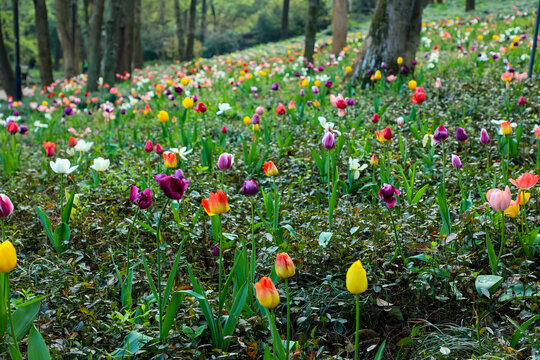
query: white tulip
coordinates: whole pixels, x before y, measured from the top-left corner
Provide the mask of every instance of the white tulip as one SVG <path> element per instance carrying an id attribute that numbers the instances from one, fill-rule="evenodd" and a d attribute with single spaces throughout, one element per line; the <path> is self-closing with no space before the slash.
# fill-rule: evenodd
<path id="1" fill-rule="evenodd" d="M 89 167 L 96 171 L 101 172 L 107 171 L 110 165 L 110 161 L 109 159 L 105 159 L 101 157 L 97 157 L 99 158 L 94 159 L 93 163 L 94 164 Z"/>
<path id="2" fill-rule="evenodd" d="M 92 146 L 93 144 L 93 142 L 87 142 L 83 140 L 79 140 L 76 145 L 75 144 L 74 150 L 78 152 L 88 152 Z"/>
<path id="3" fill-rule="evenodd" d="M 50 160 L 50 165 L 52 169 L 55 173 L 68 175 L 78 168 L 78 165 L 71 167 L 70 168 L 71 164 L 68 159 L 57 158 L 55 162 L 51 161 Z"/>
<path id="4" fill-rule="evenodd" d="M 218 115 L 224 114 L 223 113 L 226 111 L 232 109 L 231 105 L 227 103 L 219 103 L 218 105 L 219 111 L 215 113 Z"/>

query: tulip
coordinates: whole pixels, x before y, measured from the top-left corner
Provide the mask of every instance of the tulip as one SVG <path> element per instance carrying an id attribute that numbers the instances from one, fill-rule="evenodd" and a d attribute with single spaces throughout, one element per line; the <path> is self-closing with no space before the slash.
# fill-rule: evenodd
<path id="1" fill-rule="evenodd" d="M 279 295 L 275 286 L 272 281 L 269 277 L 262 277 L 259 282 L 255 283 L 256 296 L 260 304 L 264 307 L 268 309 L 274 309 L 278 305 L 280 300 Z"/>
<path id="2" fill-rule="evenodd" d="M 287 279 L 295 275 L 295 267 L 290 256 L 286 253 L 281 253 L 276 256 L 275 268 L 276 274 L 282 279 Z"/>
<path id="3" fill-rule="evenodd" d="M 522 96 L 518 99 L 518 103 L 521 107 L 522 106 L 526 104 L 526 98 L 525 100 L 524 96 Z"/>
<path id="4" fill-rule="evenodd" d="M 6 194 L 0 194 L 0 219 L 6 218 L 10 215 L 12 214 L 14 208 L 13 204 L 10 199 Z"/>
<path id="5" fill-rule="evenodd" d="M 170 118 L 169 119 L 169 114 L 165 111 L 161 110 L 158 114 L 157 116 L 159 121 L 162 123 L 164 123 L 168 122 Z"/>
<path id="6" fill-rule="evenodd" d="M 492 189 L 487 192 L 486 197 L 488 203 L 494 211 L 504 211 L 510 206 L 511 202 L 511 195 L 510 190 L 508 186 L 506 186 L 504 191 L 499 189 Z"/>
<path id="7" fill-rule="evenodd" d="M 459 156 L 452 154 L 452 166 L 457 169 L 461 169 L 463 166 L 461 161 L 459 157 Z"/>
<path id="8" fill-rule="evenodd" d="M 408 82 L 408 86 L 410 90 L 414 90 L 417 86 L 417 82 L 415 80 L 411 80 Z"/>
<path id="9" fill-rule="evenodd" d="M 448 137 L 449 136 L 448 131 L 445 127 L 444 125 L 440 125 L 435 131 L 433 135 L 433 138 L 436 143 L 438 143 L 443 140 L 446 140 Z"/>
<path id="10" fill-rule="evenodd" d="M 245 196 L 250 196 L 254 195 L 258 192 L 258 188 L 256 183 L 255 180 L 251 179 L 253 180 L 245 180 L 243 184 L 242 190 L 242 194 Z"/>
<path id="11" fill-rule="evenodd" d="M 25 125 L 21 125 L 19 128 L 19 133 L 22 135 L 26 135 L 26 134 L 28 131 L 28 127 Z"/>
<path id="12" fill-rule="evenodd" d="M 17 133 L 18 132 L 18 128 L 17 124 L 13 121 L 12 122 L 8 124 L 7 129 L 8 132 L 13 135 Z"/>
<path id="13" fill-rule="evenodd" d="M 264 111 L 264 107 L 260 106 L 258 106 L 255 111 L 259 116 L 262 116 L 263 115 L 265 110 Z"/>
<path id="14" fill-rule="evenodd" d="M 396 120 L 398 126 L 400 127 L 404 126 L 405 122 L 404 118 L 402 117 L 398 117 Z"/>
<path id="15" fill-rule="evenodd" d="M 386 127 L 386 128 L 380 131 L 375 131 L 375 135 L 376 135 L 378 141 L 382 142 L 386 142 L 390 141 L 393 137 L 393 134 L 390 127 Z"/>
<path id="16" fill-rule="evenodd" d="M 72 136 L 70 136 L 68 143 L 68 144 L 70 148 L 74 148 L 77 144 L 78 143 L 77 139 Z"/>
<path id="17" fill-rule="evenodd" d="M 510 179 L 510 182 L 521 190 L 528 190 L 535 186 L 537 183 L 540 177 L 540 175 L 535 175 L 532 173 L 524 173 L 524 174 L 520 176 L 516 179 Z"/>
<path id="18" fill-rule="evenodd" d="M 343 117 L 346 113 L 347 103 L 346 101 L 340 93 L 337 97 L 333 95 L 330 95 L 330 101 L 332 105 L 338 108 L 338 116 Z"/>
<path id="19" fill-rule="evenodd" d="M 510 121 L 505 121 L 501 123 L 501 130 L 502 134 L 506 135 L 510 135 L 512 133 L 512 129 L 510 123 L 511 125 Z"/>
<path id="20" fill-rule="evenodd" d="M 283 104 L 280 103 L 277 107 L 275 111 L 276 114 L 278 115 L 282 115 L 286 113 L 286 110 Z"/>
<path id="21" fill-rule="evenodd" d="M 152 152 L 154 148 L 152 143 L 151 140 L 147 140 L 147 141 L 144 147 L 144 151 L 148 153 Z"/>
<path id="22" fill-rule="evenodd" d="M 256 125 L 260 123 L 260 115 L 257 113 L 255 113 L 250 120 L 248 116 L 248 125 L 249 123 L 255 125 Z"/>
<path id="23" fill-rule="evenodd" d="M 280 87 L 279 83 L 273 83 L 271 86 L 271 91 L 277 91 L 281 88 Z"/>
<path id="24" fill-rule="evenodd" d="M 209 216 L 219 215 L 225 213 L 229 211 L 229 206 L 226 195 L 222 190 L 218 190 L 215 194 L 210 192 L 209 199 L 203 199 L 202 204 L 205 210 Z"/>
<path id="25" fill-rule="evenodd" d="M 164 154 L 163 152 L 164 163 L 165 167 L 170 168 L 175 168 L 177 165 L 177 157 L 175 152 L 165 152 Z"/>
<path id="26" fill-rule="evenodd" d="M 278 174 L 278 170 L 274 163 L 271 161 L 267 162 L 265 162 L 263 168 L 264 166 L 264 171 L 267 176 L 275 176 Z"/>
<path id="27" fill-rule="evenodd" d="M 456 132 L 456 140 L 461 141 L 465 141 L 469 138 L 468 137 L 465 131 L 462 127 L 457 127 Z"/>
<path id="28" fill-rule="evenodd" d="M 219 256 L 220 252 L 220 247 L 216 245 L 214 245 L 214 247 L 212 249 L 212 255 L 215 256 Z"/>
<path id="29" fill-rule="evenodd" d="M 47 157 L 53 157 L 55 154 L 55 144 L 52 142 L 44 142 L 43 147 L 45 149 Z"/>
<path id="30" fill-rule="evenodd" d="M 164 154 L 164 151 L 162 147 L 158 142 L 155 147 L 155 150 L 156 154 L 160 155 Z"/>
<path id="31" fill-rule="evenodd" d="M 218 160 L 218 165 L 219 169 L 224 171 L 230 169 L 234 161 L 234 154 L 224 153 L 222 154 L 221 154 Z"/>
<path id="32" fill-rule="evenodd" d="M 374 166 L 378 165 L 379 161 L 376 156 L 377 155 L 373 154 L 372 155 L 370 159 L 370 165 Z"/>
<path id="33" fill-rule="evenodd" d="M 103 157 L 99 157 L 93 160 L 93 165 L 89 166 L 96 171 L 101 172 L 107 171 L 110 165 L 110 160 L 108 159 L 104 159 Z"/>
<path id="34" fill-rule="evenodd" d="M 50 166 L 52 170 L 56 173 L 60 174 L 64 174 L 68 175 L 74 171 L 78 168 L 78 165 L 71 167 L 71 162 L 67 159 L 57 158 L 55 162 L 51 161 L 50 162 Z"/>
<path id="35" fill-rule="evenodd" d="M 348 291 L 353 294 L 360 294 L 366 291 L 368 285 L 366 273 L 365 269 L 364 269 L 360 260 L 358 260 L 350 266 L 347 272 L 346 277 L 346 286 Z"/>
<path id="36" fill-rule="evenodd" d="M 516 200 L 516 202 L 512 204 L 505 210 L 504 211 L 504 215 L 511 218 L 515 218 L 519 213 L 520 211 L 520 207 L 518 202 Z"/>
<path id="37" fill-rule="evenodd" d="M 322 143 L 324 148 L 328 150 L 330 150 L 334 148 L 335 146 L 335 135 L 331 132 L 326 132 L 323 138 Z"/>
<path id="38" fill-rule="evenodd" d="M 392 208 L 396 205 L 397 201 L 396 195 L 398 198 L 400 195 L 400 191 L 392 185 L 388 184 L 385 183 L 380 189 L 379 193 L 378 194 L 379 198 L 383 200 L 388 208 Z"/>
<path id="39" fill-rule="evenodd" d="M 441 89 L 442 87 L 441 79 L 437 77 L 436 79 L 435 88 L 437 89 Z"/>
<path id="40" fill-rule="evenodd" d="M 17 254 L 15 249 L 13 245 L 10 241 L 5 241 L 0 244 L 0 273 L 8 273 L 12 271 L 15 267 L 17 263 Z M 4 294 L 1 295 L 4 296 Z"/>
<path id="41" fill-rule="evenodd" d="M 195 108 L 193 109 L 197 112 L 201 113 L 205 113 L 207 109 L 207 108 L 203 102 L 199 102 Z"/>
<path id="42" fill-rule="evenodd" d="M 481 130 L 480 139 L 481 144 L 486 145 L 490 142 L 490 139 L 486 129 L 482 128 Z"/>
<path id="43" fill-rule="evenodd" d="M 169 198 L 169 199 L 178 200 L 182 199 L 185 191 L 189 185 L 190 181 L 185 179 L 183 171 L 179 169 L 175 171 L 173 175 L 169 176 L 162 173 L 154 176 L 165 196 Z"/>
<path id="44" fill-rule="evenodd" d="M 193 108 L 194 104 L 194 100 L 190 97 L 186 97 L 182 102 L 182 104 L 186 110 L 187 109 Z"/>
<path id="45" fill-rule="evenodd" d="M 398 57 L 397 60 L 397 64 L 401 66 L 403 62 L 403 58 L 402 57 Z"/>
<path id="46" fill-rule="evenodd" d="M 152 192 L 150 188 L 148 188 L 141 192 L 138 192 L 138 189 L 134 184 L 131 188 L 130 196 L 130 200 L 133 204 L 138 205 L 141 210 L 147 209 L 153 205 L 152 194 Z"/>
<path id="47" fill-rule="evenodd" d="M 376 113 L 372 116 L 371 122 L 375 124 L 378 123 L 379 119 L 379 115 L 380 114 Z"/>
<path id="48" fill-rule="evenodd" d="M 414 90 L 413 98 L 412 96 L 411 99 L 413 103 L 414 104 L 419 104 L 423 103 L 426 99 L 426 96 L 424 92 L 424 88 L 422 87 L 416 87 Z"/>

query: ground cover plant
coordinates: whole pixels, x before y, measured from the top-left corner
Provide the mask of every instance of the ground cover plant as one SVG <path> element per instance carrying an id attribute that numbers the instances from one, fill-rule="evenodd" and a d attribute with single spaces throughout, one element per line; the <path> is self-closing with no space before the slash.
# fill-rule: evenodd
<path id="1" fill-rule="evenodd" d="M 540 230 L 538 191 L 540 160 L 540 82 L 527 76 L 535 14 L 530 9 L 508 6 L 506 12 L 439 19 L 424 23 L 414 73 L 403 66 L 396 74 L 384 63 L 370 70 L 368 84 L 349 83 L 363 36 L 351 32 L 346 47 L 338 57 L 329 54 L 329 39 L 318 40 L 313 63 L 306 66 L 299 43 L 291 41 L 184 63 L 150 65 L 128 74 L 114 87 L 102 82 L 97 93 L 85 93 L 85 75 L 29 90 L 23 102 L 7 101 L 0 106 L 0 158 L 1 162 L 0 215 L 3 242 L 0 246 L 0 358 L 89 359 L 101 358 L 182 359 L 331 359 L 524 359 L 539 356 Z"/>

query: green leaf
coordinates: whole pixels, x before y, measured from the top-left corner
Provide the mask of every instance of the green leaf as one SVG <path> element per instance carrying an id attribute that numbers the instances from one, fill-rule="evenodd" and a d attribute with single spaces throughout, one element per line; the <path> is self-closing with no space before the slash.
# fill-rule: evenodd
<path id="1" fill-rule="evenodd" d="M 374 360 L 381 360 L 383 355 L 386 342 L 386 340 L 384 340 L 382 344 L 380 346 L 375 356 Z"/>
<path id="2" fill-rule="evenodd" d="M 127 335 L 124 339 L 122 347 L 113 352 L 112 356 L 117 359 L 121 359 L 132 356 L 137 352 L 148 342 L 153 339 L 152 338 L 136 331 L 133 331 Z"/>
<path id="3" fill-rule="evenodd" d="M 523 334 L 527 329 L 527 328 L 535 322 L 540 319 L 540 315 L 535 315 L 530 318 L 526 321 L 520 326 L 517 326 L 517 324 L 513 323 L 518 329 L 514 334 L 511 341 L 510 347 L 515 348 L 516 348 L 517 345 Z"/>
<path id="4" fill-rule="evenodd" d="M 319 235 L 319 239 L 318 241 L 319 245 L 323 247 L 323 248 L 327 246 L 329 242 L 332 237 L 333 233 L 329 232 L 323 232 Z"/>
<path id="5" fill-rule="evenodd" d="M 170 330 L 179 308 L 183 301 L 185 293 L 183 292 L 174 292 L 172 295 L 171 301 L 169 302 L 163 322 L 162 330 L 163 334 L 161 336 L 163 341 L 165 341 Z"/>
<path id="6" fill-rule="evenodd" d="M 67 243 L 68 243 L 71 235 L 70 228 L 68 224 L 64 222 L 61 222 L 56 228 L 53 235 L 54 237 L 54 241 L 53 245 L 55 249 L 58 253 L 62 253 L 67 247 Z"/>
<path id="7" fill-rule="evenodd" d="M 40 308 L 40 303 L 39 301 L 27 306 L 21 307 L 14 311 L 12 315 L 13 322 L 17 339 L 17 340 L 21 340 L 25 336 L 37 315 L 38 315 Z M 10 327 L 8 324 L 8 330 Z M 11 330 L 8 331 L 11 333 Z"/>
<path id="8" fill-rule="evenodd" d="M 492 294 L 502 283 L 504 279 L 503 277 L 496 275 L 480 275 L 476 278 L 475 285 L 476 289 L 480 296 L 483 294 L 490 298 L 488 295 Z"/>
<path id="9" fill-rule="evenodd" d="M 227 350 L 233 335 L 235 329 L 240 317 L 243 308 L 247 299 L 248 291 L 248 283 L 246 282 L 240 289 L 236 295 L 234 299 L 233 303 L 231 307 L 229 316 L 225 323 L 223 330 L 223 337 L 230 337 L 224 339 L 223 348 L 222 350 Z"/>
<path id="10" fill-rule="evenodd" d="M 28 343 L 28 360 L 46 360 L 51 359 L 49 351 L 44 340 L 39 332 L 33 324 L 29 334 Z"/>
<path id="11" fill-rule="evenodd" d="M 36 213 L 37 213 L 40 220 L 49 239 L 52 245 L 53 243 L 54 245 L 54 236 L 53 236 L 51 223 L 49 219 L 45 213 L 38 207 L 36 205 L 35 209 Z"/>
<path id="12" fill-rule="evenodd" d="M 63 210 L 62 211 L 62 215 L 61 217 L 63 222 L 67 224 L 69 223 L 70 218 L 73 206 L 74 199 L 76 194 L 76 190 L 74 189 L 70 195 L 66 204 Z"/>
<path id="13" fill-rule="evenodd" d="M 412 203 L 418 203 L 420 200 L 425 191 L 428 189 L 429 185 L 430 184 L 427 184 L 422 187 L 422 188 L 417 191 L 413 199 L 412 198 Z"/>
<path id="14" fill-rule="evenodd" d="M 492 275 L 496 275 L 497 271 L 498 259 L 489 235 L 486 231 L 486 246 L 488 254 L 489 261 L 492 272 Z"/>

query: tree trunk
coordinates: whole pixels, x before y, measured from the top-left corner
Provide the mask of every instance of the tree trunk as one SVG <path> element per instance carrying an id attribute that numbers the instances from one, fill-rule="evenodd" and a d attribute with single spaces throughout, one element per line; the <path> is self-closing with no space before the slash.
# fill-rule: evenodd
<path id="1" fill-rule="evenodd" d="M 7 50 L 5 46 L 2 29 L 2 23 L 0 20 L 0 84 L 5 91 L 8 96 L 16 96 L 16 89 L 15 78 L 13 70 L 10 63 Z"/>
<path id="2" fill-rule="evenodd" d="M 281 40 L 287 39 L 288 35 L 288 26 L 289 8 L 290 0 L 283 0 L 282 16 L 281 33 Z"/>
<path id="3" fill-rule="evenodd" d="M 55 40 L 55 44 L 56 44 L 55 48 L 54 63 L 54 71 L 60 71 L 60 59 L 62 58 L 62 54 L 60 41 L 57 32 L 54 32 Z"/>
<path id="4" fill-rule="evenodd" d="M 44 86 L 50 85 L 53 81 L 52 65 L 49 32 L 46 3 L 45 0 L 34 0 L 36 30 L 38 42 L 38 51 L 40 74 L 41 85 Z"/>
<path id="5" fill-rule="evenodd" d="M 183 53 L 185 48 L 184 35 L 182 17 L 181 9 L 179 0 L 174 0 L 174 1 L 176 24 L 177 29 L 176 30 L 177 34 L 178 50 L 178 59 L 183 59 Z"/>
<path id="6" fill-rule="evenodd" d="M 214 30 L 215 32 L 217 28 L 217 20 L 215 8 L 213 1 L 214 0 L 210 0 L 210 3 L 213 20 Z"/>
<path id="7" fill-rule="evenodd" d="M 347 12 L 348 0 L 333 0 L 333 6 L 332 29 L 332 53 L 337 56 L 346 47 L 347 39 Z"/>
<path id="8" fill-rule="evenodd" d="M 66 78 L 71 78 L 81 73 L 79 45 L 77 30 L 77 16 L 73 17 L 72 5 L 73 6 L 77 7 L 77 0 L 54 0 L 56 15 L 57 30 L 59 39 L 62 47 L 64 68 L 64 74 Z"/>
<path id="9" fill-rule="evenodd" d="M 207 4 L 207 0 L 202 0 L 201 19 L 200 26 L 201 24 L 200 39 L 201 43 L 204 44 L 206 32 L 207 23 L 206 22 Z"/>
<path id="10" fill-rule="evenodd" d="M 101 48 L 101 41 L 103 18 L 105 4 L 105 0 L 95 0 L 92 9 L 92 13 L 89 28 L 89 37 L 88 41 L 89 45 L 88 74 L 87 89 L 89 92 L 96 91 L 98 87 L 98 80 L 99 78 L 102 53 Z"/>
<path id="11" fill-rule="evenodd" d="M 103 60 L 103 81 L 111 86 L 115 81 L 115 66 L 117 50 L 117 32 L 119 19 L 121 12 L 121 0 L 111 0 L 108 4 L 107 14 L 105 22 L 105 46 Z"/>
<path id="12" fill-rule="evenodd" d="M 306 23 L 305 36 L 305 45 L 304 56 L 308 63 L 313 63 L 313 56 L 315 44 L 316 32 L 316 23 L 319 5 L 319 0 L 308 0 L 308 14 Z"/>
<path id="13" fill-rule="evenodd" d="M 197 0 L 191 0 L 188 32 L 187 43 L 185 55 L 185 60 L 191 60 L 194 56 L 194 47 L 196 19 L 196 12 Z"/>
<path id="14" fill-rule="evenodd" d="M 134 13 L 133 38 L 133 68 L 137 68 L 141 69 L 143 66 L 143 57 L 141 37 L 141 18 L 142 0 L 135 0 Z"/>
<path id="15" fill-rule="evenodd" d="M 475 0 L 466 0 L 466 8 L 465 10 L 466 12 L 470 11 L 475 10 Z"/>
<path id="16" fill-rule="evenodd" d="M 373 16 L 368 35 L 365 39 L 360 50 L 357 63 L 352 76 L 353 81 L 359 77 L 364 83 L 370 80 L 368 70 L 375 71 L 380 67 L 381 63 L 385 62 L 387 69 L 392 69 L 396 75 L 400 67 L 396 60 L 400 57 L 404 58 L 402 65 L 409 70 L 414 70 L 412 63 L 415 57 L 420 38 L 422 15 L 425 0 L 379 0 Z"/>
<path id="17" fill-rule="evenodd" d="M 134 6 L 134 0 L 122 0 L 122 14 L 117 35 L 117 39 L 118 49 L 116 67 L 116 73 L 130 73 L 133 53 L 133 40 Z"/>

